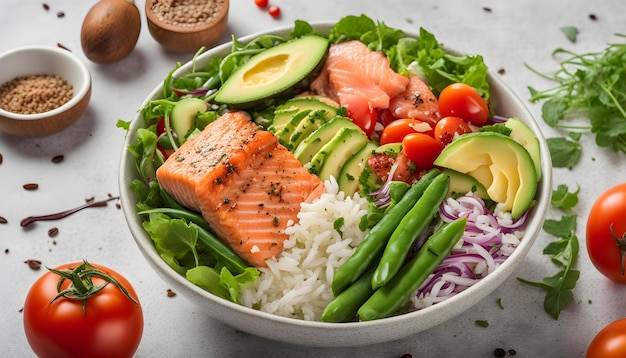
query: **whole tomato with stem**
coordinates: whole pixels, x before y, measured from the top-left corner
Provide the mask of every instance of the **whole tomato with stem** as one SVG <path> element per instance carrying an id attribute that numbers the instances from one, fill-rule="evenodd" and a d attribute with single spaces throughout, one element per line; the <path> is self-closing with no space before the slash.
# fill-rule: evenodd
<path id="1" fill-rule="evenodd" d="M 117 272 L 104 266 L 84 261 L 62 265 L 54 269 L 50 269 L 32 285 L 26 297 L 23 312 L 23 319 L 26 338 L 37 357 L 88 357 L 92 358 L 117 357 L 132 357 L 136 351 L 141 340 L 144 325 L 142 308 L 135 292 L 129 281 Z"/>
<path id="2" fill-rule="evenodd" d="M 615 321 L 609 324 L 600 331 L 594 338 L 589 345 L 586 354 L 586 358 L 595 358 L 599 357 L 604 358 L 621 358 L 626 357 L 626 317 Z"/>
<path id="3" fill-rule="evenodd" d="M 613 281 L 626 284 L 625 266 L 626 246 L 626 183 L 622 183 L 610 188 L 599 196 L 594 203 L 588 215 L 586 230 L 586 244 L 589 257 L 596 269 L 605 276 Z"/>

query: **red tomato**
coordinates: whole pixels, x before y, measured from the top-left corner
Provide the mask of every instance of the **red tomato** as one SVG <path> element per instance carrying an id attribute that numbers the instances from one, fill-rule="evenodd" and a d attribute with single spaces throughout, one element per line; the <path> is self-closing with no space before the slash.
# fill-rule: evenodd
<path id="1" fill-rule="evenodd" d="M 420 133 L 412 133 L 405 136 L 402 142 L 403 151 L 412 162 L 416 164 L 419 169 L 428 169 L 433 167 L 433 162 L 441 152 L 442 146 L 432 137 L 426 134 Z"/>
<path id="2" fill-rule="evenodd" d="M 434 132 L 434 138 L 443 146 L 448 144 L 459 135 L 461 135 L 472 132 L 472 130 L 467 122 L 458 117 L 449 116 L 443 118 L 436 124 Z"/>
<path id="3" fill-rule="evenodd" d="M 424 133 L 430 135 L 433 133 L 432 127 L 427 123 L 414 119 L 406 118 L 396 120 L 388 124 L 384 129 L 381 135 L 380 142 L 381 146 L 388 143 L 401 143 L 403 139 L 407 134 L 414 133 Z"/>
<path id="4" fill-rule="evenodd" d="M 489 109 L 487 103 L 473 87 L 462 83 L 454 83 L 444 88 L 441 92 L 438 99 L 438 104 L 441 117 L 454 116 L 459 117 L 477 126 L 482 126 L 486 124 L 489 118 Z"/>
<path id="5" fill-rule="evenodd" d="M 604 358 L 619 358 L 626 357 L 626 319 L 620 319 L 609 324 L 600 331 L 594 338 L 587 349 L 586 356 L 588 358 L 595 358 L 599 357 Z"/>
<path id="6" fill-rule="evenodd" d="M 260 8 L 264 8 L 267 7 L 269 1 L 267 0 L 254 0 L 256 6 Z"/>
<path id="7" fill-rule="evenodd" d="M 62 277 L 51 271 L 47 272 L 34 283 L 27 295 L 23 311 L 24 328 L 27 339 L 34 352 L 40 357 L 132 357 L 139 345 L 143 330 L 143 313 L 135 291 L 127 279 L 106 266 L 77 262 L 56 267 L 57 270 L 83 276 L 82 281 L 86 283 L 85 276 L 93 282 L 92 288 L 96 288 L 106 282 L 103 278 L 93 275 L 95 269 L 117 281 L 119 285 L 127 290 L 129 297 L 111 281 L 98 292 L 83 300 L 64 296 L 54 299 L 59 293 L 57 287 Z M 63 279 L 60 289 L 65 290 L 71 287 L 69 279 Z"/>
<path id="8" fill-rule="evenodd" d="M 281 12 L 280 7 L 276 6 L 272 6 L 268 9 L 268 13 L 273 17 L 279 17 Z"/>
<path id="9" fill-rule="evenodd" d="M 364 131 L 368 137 L 370 136 L 374 130 L 376 124 L 378 120 L 378 112 L 373 108 L 371 106 L 367 98 L 362 96 L 350 96 L 346 95 L 343 99 L 343 106 L 346 108 L 348 117 Z"/>
<path id="10" fill-rule="evenodd" d="M 626 213 L 626 183 L 622 183 L 609 189 L 598 197 L 589 212 L 586 229 L 586 242 L 588 254 L 595 267 L 606 277 L 616 282 L 622 283 L 626 283 L 626 277 L 623 273 L 624 269 L 622 266 L 622 257 L 626 251 L 626 221 L 623 214 Z"/>
<path id="11" fill-rule="evenodd" d="M 163 116 L 157 120 L 156 127 L 156 132 L 158 136 L 159 136 L 166 132 L 165 124 L 165 120 Z"/>

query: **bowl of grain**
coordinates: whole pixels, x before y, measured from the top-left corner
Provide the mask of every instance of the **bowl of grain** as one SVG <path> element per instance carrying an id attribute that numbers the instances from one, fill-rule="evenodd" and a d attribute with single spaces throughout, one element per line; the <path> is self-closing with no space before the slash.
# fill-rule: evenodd
<path id="1" fill-rule="evenodd" d="M 30 137 L 47 135 L 60 131 L 74 122 L 82 115 L 89 103 L 91 92 L 91 75 L 85 64 L 70 52 L 61 48 L 41 46 L 29 46 L 11 50 L 0 55 L 0 91 L 0 131 L 13 135 Z"/>
<path id="2" fill-rule="evenodd" d="M 210 47 L 218 41 L 221 36 L 225 33 L 228 21 L 229 0 L 184 0 L 180 1 L 164 0 L 146 0 L 145 5 L 145 10 L 149 31 L 154 39 L 166 49 L 178 52 L 193 52 L 202 47 Z"/>

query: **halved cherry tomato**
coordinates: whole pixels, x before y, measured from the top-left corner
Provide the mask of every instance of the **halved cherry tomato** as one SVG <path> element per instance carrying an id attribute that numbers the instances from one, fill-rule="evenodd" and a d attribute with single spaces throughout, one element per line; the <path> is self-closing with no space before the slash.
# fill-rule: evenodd
<path id="1" fill-rule="evenodd" d="M 142 335 L 144 325 L 142 309 L 135 292 L 129 281 L 117 272 L 104 266 L 85 262 L 77 262 L 59 266 L 54 270 L 48 271 L 31 286 L 24 303 L 23 316 L 24 327 L 27 340 L 36 355 L 40 357 L 132 357 L 138 348 Z"/>
<path id="2" fill-rule="evenodd" d="M 423 133 L 411 133 L 406 135 L 402 141 L 403 151 L 413 163 L 415 163 L 418 168 L 423 169 L 428 169 L 433 167 L 433 163 L 439 154 L 440 154 L 443 147 L 432 137 Z"/>
<path id="3" fill-rule="evenodd" d="M 459 117 L 477 126 L 482 126 L 486 124 L 489 118 L 489 109 L 487 103 L 473 87 L 462 83 L 454 83 L 444 88 L 441 92 L 438 99 L 438 104 L 441 117 L 454 116 Z"/>
<path id="4" fill-rule="evenodd" d="M 433 128 L 427 123 L 415 119 L 405 118 L 396 120 L 388 124 L 384 129 L 381 135 L 380 142 L 382 145 L 390 143 L 401 143 L 405 136 L 411 133 L 424 133 L 432 136 L 433 132 Z"/>
<path id="5" fill-rule="evenodd" d="M 267 7 L 269 1 L 267 0 L 254 0 L 256 6 L 260 8 L 264 8 Z"/>
<path id="6" fill-rule="evenodd" d="M 156 126 L 156 130 L 157 136 L 159 136 L 166 132 L 165 124 L 165 120 L 163 116 L 161 116 L 157 121 Z"/>
<path id="7" fill-rule="evenodd" d="M 347 95 L 343 97 L 343 106 L 346 108 L 348 117 L 364 131 L 367 136 L 370 136 L 374 130 L 376 124 L 378 120 L 378 112 L 376 109 L 372 108 L 367 98 L 362 96 L 349 96 Z"/>
<path id="8" fill-rule="evenodd" d="M 586 358 L 594 358 L 598 357 L 607 358 L 619 358 L 626 357 L 626 319 L 619 319 L 609 324 L 600 331 L 593 339 L 588 347 L 586 354 Z"/>
<path id="9" fill-rule="evenodd" d="M 472 132 L 472 130 L 468 123 L 458 117 L 449 116 L 443 118 L 436 124 L 434 132 L 434 138 L 443 146 L 445 146 L 458 136 L 464 134 Z"/>

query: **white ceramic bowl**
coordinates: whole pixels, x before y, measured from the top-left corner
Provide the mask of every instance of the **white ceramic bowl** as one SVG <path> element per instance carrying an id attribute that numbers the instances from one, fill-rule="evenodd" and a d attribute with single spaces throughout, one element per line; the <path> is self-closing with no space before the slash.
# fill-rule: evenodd
<path id="1" fill-rule="evenodd" d="M 256 335 L 288 343 L 309 346 L 344 347 L 380 343 L 399 339 L 433 327 L 458 315 L 484 298 L 506 280 L 524 260 L 542 227 L 551 192 L 551 163 L 545 140 L 537 124 L 522 102 L 499 78 L 495 73 L 489 72 L 492 101 L 499 115 L 521 118 L 532 129 L 540 140 L 543 178 L 539 184 L 537 195 L 537 204 L 529 218 L 524 238 L 512 255 L 494 272 L 467 290 L 443 302 L 421 310 L 388 318 L 366 322 L 336 323 L 311 322 L 282 317 L 258 311 L 223 300 L 192 284 L 168 266 L 157 254 L 149 237 L 143 229 L 135 208 L 136 200 L 129 184 L 137 176 L 133 157 L 126 152 L 122 154 L 119 181 L 123 211 L 135 241 L 148 261 L 161 277 L 210 316 L 236 328 Z M 224 56 L 230 49 L 229 43 L 210 50 L 197 59 L 199 65 L 207 62 L 213 56 Z M 146 125 L 139 113 L 132 124 L 124 147 L 135 142 L 137 129 Z M 162 85 L 150 93 L 142 106 L 162 93 Z M 323 33 L 327 33 L 333 24 L 313 24 Z M 186 63 L 174 76 L 191 71 L 191 63 Z M 287 34 L 290 28 L 283 28 L 272 32 L 282 35 Z M 256 34 L 242 39 L 246 41 L 260 35 Z"/>
<path id="2" fill-rule="evenodd" d="M 36 114 L 19 114 L 0 109 L 0 131 L 19 136 L 39 136 L 51 134 L 67 127 L 79 118 L 88 106 L 91 94 L 91 76 L 89 70 L 83 62 L 69 51 L 57 47 L 39 46 L 30 46 L 15 49 L 0 55 L 0 85 L 8 82 L 19 76 L 38 75 L 58 75 L 70 83 L 73 87 L 73 97 L 66 103 L 52 110 Z"/>

